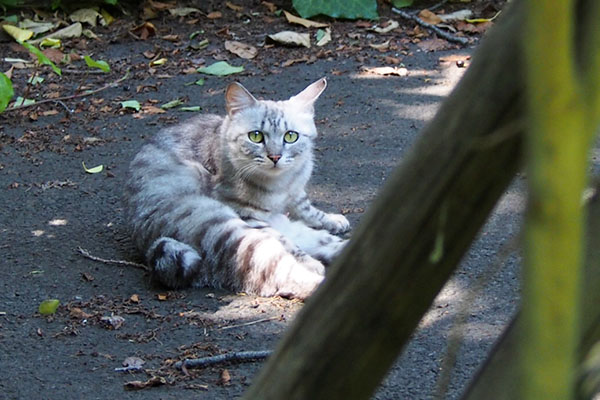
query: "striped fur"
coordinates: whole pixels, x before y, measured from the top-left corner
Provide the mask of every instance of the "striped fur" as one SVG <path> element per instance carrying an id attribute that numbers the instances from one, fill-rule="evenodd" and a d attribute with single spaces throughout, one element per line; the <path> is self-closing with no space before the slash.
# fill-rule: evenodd
<path id="1" fill-rule="evenodd" d="M 287 101 L 271 101 L 257 100 L 238 83 L 231 84 L 226 91 L 227 116 L 201 115 L 177 126 L 164 129 L 144 146 L 131 163 L 125 194 L 128 217 L 136 246 L 144 253 L 156 279 L 171 288 L 211 286 L 261 295 L 306 298 L 324 278 L 325 268 L 342 249 L 346 241 L 335 235 L 349 231 L 350 225 L 343 215 L 325 213 L 312 205 L 305 192 L 305 186 L 310 177 L 313 165 L 313 142 L 317 134 L 313 118 L 313 104 L 326 86 L 326 79 L 321 79 Z M 260 131 L 262 140 L 259 144 L 250 140 L 249 132 Z"/>

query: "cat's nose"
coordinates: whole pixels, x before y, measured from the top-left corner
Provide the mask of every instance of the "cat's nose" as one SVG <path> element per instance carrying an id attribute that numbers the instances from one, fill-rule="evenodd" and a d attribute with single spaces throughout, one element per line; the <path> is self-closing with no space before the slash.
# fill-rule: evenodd
<path id="1" fill-rule="evenodd" d="M 267 156 L 275 165 L 281 159 L 281 155 L 277 154 L 275 155 L 267 155 Z"/>

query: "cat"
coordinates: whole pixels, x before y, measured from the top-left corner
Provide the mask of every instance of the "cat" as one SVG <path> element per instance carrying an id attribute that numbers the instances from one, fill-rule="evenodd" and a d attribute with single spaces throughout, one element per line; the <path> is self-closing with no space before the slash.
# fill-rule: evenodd
<path id="1" fill-rule="evenodd" d="M 125 189 L 125 203 L 134 244 L 143 253 L 155 279 L 167 287 L 174 288 L 211 286 L 268 297 L 273 296 L 304 299 L 311 294 L 324 278 L 325 268 L 342 250 L 347 240 L 337 236 L 350 230 L 350 223 L 343 215 L 326 213 L 314 207 L 304 190 L 313 170 L 313 147 L 317 132 L 314 120 L 314 103 L 327 86 L 326 78 L 322 78 L 308 86 L 298 94 L 285 101 L 258 100 L 238 82 L 230 84 L 225 91 L 226 116 L 200 115 L 178 125 L 164 129 L 145 144 L 130 164 L 130 172 Z"/>

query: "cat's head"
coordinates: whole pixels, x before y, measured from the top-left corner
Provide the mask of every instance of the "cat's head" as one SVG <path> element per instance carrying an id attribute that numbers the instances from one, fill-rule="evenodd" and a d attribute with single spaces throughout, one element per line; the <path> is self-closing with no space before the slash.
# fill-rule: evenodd
<path id="1" fill-rule="evenodd" d="M 290 170 L 312 160 L 312 146 L 317 133 L 314 121 L 314 103 L 326 87 L 327 81 L 323 78 L 310 85 L 298 94 L 285 101 L 258 100 L 239 83 L 233 83 L 228 86 L 225 97 L 229 122 L 225 134 L 228 158 L 237 169 L 247 169 L 246 174 L 277 174 L 283 171 Z"/>

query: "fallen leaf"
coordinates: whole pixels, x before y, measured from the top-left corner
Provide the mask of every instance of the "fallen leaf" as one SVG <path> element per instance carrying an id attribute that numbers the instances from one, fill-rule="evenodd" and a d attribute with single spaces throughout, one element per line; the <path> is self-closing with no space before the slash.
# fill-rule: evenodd
<path id="1" fill-rule="evenodd" d="M 199 9 L 191 7 L 180 7 L 176 8 L 172 8 L 168 9 L 169 13 L 173 16 L 183 17 L 193 13 L 202 13 Z"/>
<path id="2" fill-rule="evenodd" d="M 156 28 L 152 23 L 148 22 L 144 22 L 144 23 L 133 28 L 130 32 L 136 37 L 141 40 L 145 40 L 151 37 L 156 35 Z"/>
<path id="3" fill-rule="evenodd" d="M 87 272 L 83 272 L 82 275 L 82 276 L 84 280 L 89 282 L 94 281 L 94 276 L 91 274 Z"/>
<path id="4" fill-rule="evenodd" d="M 158 66 L 163 65 L 168 61 L 167 58 L 159 58 L 161 59 L 154 60 L 150 62 L 150 66 Z"/>
<path id="5" fill-rule="evenodd" d="M 244 7 L 236 5 L 230 2 L 231 1 L 226 1 L 225 6 L 226 4 L 226 7 L 236 12 L 242 12 Z"/>
<path id="6" fill-rule="evenodd" d="M 83 168 L 85 172 L 91 174 L 95 174 L 99 173 L 103 171 L 104 167 L 103 165 L 99 165 L 95 167 L 89 168 L 88 169 L 83 161 L 82 162 Z"/>
<path id="7" fill-rule="evenodd" d="M 133 109 L 137 111 L 138 111 L 142 108 L 141 107 L 140 103 L 136 100 L 127 100 L 129 101 L 124 101 L 120 102 L 122 108 L 126 108 Z"/>
<path id="8" fill-rule="evenodd" d="M 190 112 L 198 112 L 202 110 L 203 109 L 199 106 L 190 106 L 188 107 L 181 107 L 177 110 L 183 111 Z"/>
<path id="9" fill-rule="evenodd" d="M 225 41 L 224 45 L 225 49 L 238 56 L 245 59 L 252 59 L 257 55 L 258 51 L 255 47 L 241 42 L 235 41 Z"/>
<path id="10" fill-rule="evenodd" d="M 57 299 L 48 299 L 50 300 L 45 300 L 41 302 L 38 308 L 38 312 L 42 315 L 51 315 L 55 313 L 60 303 L 61 302 Z"/>
<path id="11" fill-rule="evenodd" d="M 218 384 L 225 386 L 226 386 L 230 385 L 231 381 L 231 376 L 228 370 L 227 369 L 223 369 L 225 370 L 222 370 Z"/>
<path id="12" fill-rule="evenodd" d="M 329 28 L 324 29 L 326 30 L 319 29 L 317 32 L 316 40 L 317 39 L 316 45 L 320 47 L 325 45 L 331 41 L 332 40 L 331 35 L 331 29 Z"/>
<path id="13" fill-rule="evenodd" d="M 372 43 L 368 43 L 370 47 L 380 51 L 386 51 L 389 49 L 391 40 L 386 40 L 388 41 L 378 44 Z"/>
<path id="14" fill-rule="evenodd" d="M 476 18 L 472 19 L 468 18 L 465 18 L 465 21 L 469 23 L 479 23 L 490 22 L 494 20 L 501 12 L 502 11 L 498 11 L 493 17 L 489 18 Z"/>
<path id="15" fill-rule="evenodd" d="M 303 26 L 307 28 L 324 28 L 329 26 L 329 24 L 317 22 L 302 18 L 294 16 L 294 15 L 284 10 L 284 14 L 288 22 L 294 24 L 298 24 Z"/>
<path id="16" fill-rule="evenodd" d="M 142 113 L 152 115 L 165 113 L 166 112 L 165 110 L 155 106 L 151 105 L 146 105 L 142 107 Z"/>
<path id="17" fill-rule="evenodd" d="M 29 19 L 25 19 L 19 23 L 19 28 L 28 30 L 32 31 L 36 34 L 41 34 L 49 31 L 55 28 L 56 24 L 49 22 L 41 22 L 33 21 Z"/>
<path id="18" fill-rule="evenodd" d="M 78 37 L 82 35 L 83 28 L 81 22 L 77 22 L 64 28 L 49 34 L 41 38 L 30 41 L 30 43 L 38 43 L 43 41 L 49 38 L 60 39 L 64 39 Z"/>
<path id="19" fill-rule="evenodd" d="M 274 42 L 286 45 L 295 46 L 303 46 L 309 48 L 311 47 L 310 39 L 310 35 L 307 33 L 299 33 L 291 31 L 282 31 L 275 34 L 268 35 L 267 37 Z"/>
<path id="20" fill-rule="evenodd" d="M 88 67 L 97 68 L 106 73 L 110 72 L 110 67 L 106 61 L 100 60 L 97 61 L 92 59 L 92 58 L 87 55 L 84 55 L 84 59 Z"/>
<path id="21" fill-rule="evenodd" d="M 168 109 L 174 108 L 183 104 L 184 102 L 180 99 L 177 99 L 170 101 L 160 106 L 160 108 L 165 110 Z"/>
<path id="22" fill-rule="evenodd" d="M 433 12 L 426 9 L 424 9 L 419 12 L 418 17 L 425 22 L 431 24 L 431 25 L 435 25 L 443 21 L 442 20 L 442 19 L 434 13 Z"/>
<path id="23" fill-rule="evenodd" d="M 105 328 L 113 330 L 117 330 L 118 329 L 124 324 L 125 320 L 124 318 L 119 316 L 113 315 L 109 316 L 105 316 L 100 319 L 100 322 L 105 325 L 104 326 Z"/>
<path id="24" fill-rule="evenodd" d="M 140 299 L 139 300 L 139 296 L 140 295 L 134 294 L 129 297 L 131 298 L 129 298 L 131 302 L 135 303 L 139 303 Z"/>
<path id="25" fill-rule="evenodd" d="M 97 11 L 91 8 L 83 8 L 76 11 L 69 15 L 69 19 L 73 22 L 87 23 L 91 26 L 96 27 L 98 18 L 102 18 L 102 15 Z"/>
<path id="26" fill-rule="evenodd" d="M 269 11 L 269 12 L 274 13 L 277 11 L 277 6 L 274 4 L 270 2 L 264 1 L 262 1 L 261 4 L 266 7 Z"/>
<path id="27" fill-rule="evenodd" d="M 173 3 L 165 3 L 151 0 L 148 2 L 151 8 L 158 10 L 164 10 L 169 9 L 174 7 L 176 5 Z"/>
<path id="28" fill-rule="evenodd" d="M 435 39 L 429 39 L 421 41 L 417 44 L 418 47 L 425 51 L 437 51 L 446 49 L 450 46 L 449 42 L 443 39 L 437 38 L 433 38 Z"/>
<path id="29" fill-rule="evenodd" d="M 386 76 L 392 75 L 395 76 L 399 76 L 403 77 L 408 75 L 408 71 L 405 67 L 366 67 L 362 70 L 368 74 L 372 74 Z"/>
<path id="30" fill-rule="evenodd" d="M 26 29 L 22 29 L 12 25 L 7 24 L 3 25 L 2 24 L 3 29 L 12 37 L 16 40 L 21 42 L 30 39 L 34 34 L 34 32 L 30 30 Z"/>
<path id="31" fill-rule="evenodd" d="M 167 383 L 166 379 L 158 376 L 154 376 L 146 381 L 132 381 L 124 383 L 124 388 L 128 390 L 137 390 L 163 385 Z"/>
<path id="32" fill-rule="evenodd" d="M 237 73 L 244 71 L 244 67 L 242 66 L 236 67 L 238 66 L 232 66 L 224 61 L 219 61 L 214 63 L 209 66 L 199 68 L 197 71 L 203 73 L 210 75 L 221 76 L 225 76 Z"/>
<path id="33" fill-rule="evenodd" d="M 47 47 L 53 48 L 57 49 L 61 47 L 61 41 L 60 39 L 52 38 L 46 38 L 40 42 L 40 48 Z"/>
<path id="34" fill-rule="evenodd" d="M 167 35 L 160 37 L 164 40 L 170 41 L 173 42 L 177 42 L 180 40 L 179 35 L 175 34 L 169 34 L 171 35 Z"/>
<path id="35" fill-rule="evenodd" d="M 377 26 L 370 29 L 370 30 L 378 33 L 383 34 L 387 33 L 399 27 L 399 23 L 398 22 L 394 20 L 390 20 L 386 26 L 385 27 Z"/>
<path id="36" fill-rule="evenodd" d="M 215 11 L 208 14 L 207 13 L 207 18 L 210 19 L 218 19 L 222 17 L 222 13 L 219 11 Z"/>
<path id="37" fill-rule="evenodd" d="M 439 14 L 438 16 L 441 20 L 445 22 L 454 21 L 460 21 L 465 20 L 471 17 L 473 13 L 472 11 L 468 9 L 463 9 L 465 10 L 460 10 L 453 12 L 449 14 Z"/>
<path id="38" fill-rule="evenodd" d="M 100 9 L 101 17 L 102 17 L 100 21 L 103 26 L 105 26 L 109 25 L 114 22 L 115 18 L 109 13 L 104 9 Z"/>
<path id="39" fill-rule="evenodd" d="M 76 307 L 74 307 L 70 309 L 69 314 L 71 318 L 80 319 L 88 319 L 94 316 L 85 312 L 81 309 Z"/>
<path id="40" fill-rule="evenodd" d="M 168 297 L 168 295 L 164 293 L 161 293 L 157 294 L 157 297 L 159 301 L 166 301 Z"/>

